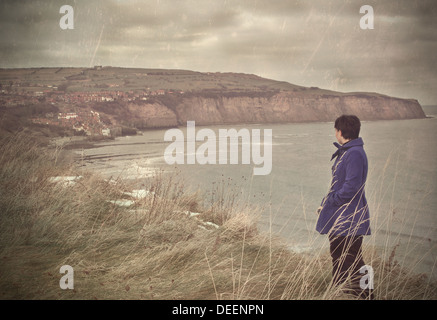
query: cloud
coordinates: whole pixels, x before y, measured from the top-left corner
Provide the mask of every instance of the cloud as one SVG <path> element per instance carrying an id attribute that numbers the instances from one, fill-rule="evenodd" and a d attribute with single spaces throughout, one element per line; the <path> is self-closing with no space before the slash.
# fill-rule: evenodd
<path id="1" fill-rule="evenodd" d="M 406 97 L 415 97 L 427 102 L 437 101 L 437 94 L 433 93 L 432 86 L 436 82 L 437 64 L 435 53 L 437 46 L 436 23 L 437 4 L 433 1 L 388 0 L 384 1 L 369 0 L 365 3 L 373 6 L 375 15 L 375 30 L 361 30 L 359 26 L 361 0 L 315 1 L 252 0 L 189 0 L 181 1 L 159 0 L 140 1 L 134 0 L 108 0 L 68 1 L 75 9 L 75 29 L 64 31 L 59 28 L 59 8 L 67 2 L 63 0 L 41 1 L 6 1 L 0 3 L 0 61 L 1 67 L 66 66 L 87 66 L 94 64 L 134 67 L 180 68 L 201 71 L 245 72 L 302 85 L 313 86 L 342 91 L 382 91 L 387 94 Z"/>

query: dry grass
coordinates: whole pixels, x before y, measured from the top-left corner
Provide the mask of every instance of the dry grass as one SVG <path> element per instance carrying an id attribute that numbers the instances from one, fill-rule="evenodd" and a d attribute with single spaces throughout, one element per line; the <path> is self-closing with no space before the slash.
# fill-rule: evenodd
<path id="1" fill-rule="evenodd" d="M 331 277 L 330 258 L 326 252 L 311 256 L 292 252 L 271 233 L 261 233 L 256 226 L 260 209 L 244 205 L 226 192 L 226 186 L 220 185 L 208 206 L 204 204 L 201 193 L 189 191 L 179 176 L 158 174 L 152 179 L 141 181 L 150 194 L 140 199 L 134 199 L 125 193 L 134 187 L 123 180 L 107 181 L 95 174 L 78 170 L 63 160 L 62 150 L 47 148 L 25 135 L 1 137 L 0 174 L 0 228 L 0 299 L 333 299 L 346 298 L 330 286 Z M 412 275 L 390 261 L 380 259 L 377 252 L 365 252 L 375 270 L 376 298 L 397 299 L 436 299 L 436 286 L 423 277 Z M 61 277 L 59 270 L 65 264 L 74 268 L 74 290 L 61 290 L 59 284 Z M 52 176 L 82 176 L 69 186 L 52 182 Z M 118 199 L 135 200 L 135 205 L 123 207 L 109 201 Z"/>

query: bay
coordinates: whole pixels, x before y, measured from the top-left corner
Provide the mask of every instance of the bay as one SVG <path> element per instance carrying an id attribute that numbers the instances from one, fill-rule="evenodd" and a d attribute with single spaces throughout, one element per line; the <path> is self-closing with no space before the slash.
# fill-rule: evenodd
<path id="1" fill-rule="evenodd" d="M 331 155 L 336 149 L 332 143 L 336 141 L 332 122 L 322 123 L 275 124 L 259 124 L 207 127 L 217 133 L 219 129 L 272 129 L 272 172 L 264 176 L 252 174 L 253 165 L 186 164 L 180 165 L 168 165 L 164 160 L 164 150 L 171 143 L 164 141 L 165 130 L 144 131 L 142 135 L 117 138 L 113 141 L 98 143 L 96 148 L 76 151 L 78 160 L 85 168 L 97 171 L 106 177 L 129 179 L 142 178 L 147 179 L 157 168 L 169 173 L 178 171 L 192 190 L 200 190 L 208 202 L 219 184 L 241 202 L 261 207 L 259 225 L 260 229 L 281 237 L 289 246 L 291 250 L 308 254 L 317 254 L 328 250 L 327 238 L 315 232 L 317 216 L 315 212 L 328 189 L 331 177 Z M 436 222 L 437 200 L 437 107 L 423 107 L 429 117 L 425 119 L 381 121 L 363 121 L 360 135 L 364 141 L 369 163 L 369 172 L 366 187 L 366 193 L 370 210 L 372 235 L 365 238 L 364 246 L 377 248 L 387 258 L 393 255 L 398 263 L 418 273 L 425 273 L 437 279 L 435 269 L 437 258 L 437 226 Z"/>

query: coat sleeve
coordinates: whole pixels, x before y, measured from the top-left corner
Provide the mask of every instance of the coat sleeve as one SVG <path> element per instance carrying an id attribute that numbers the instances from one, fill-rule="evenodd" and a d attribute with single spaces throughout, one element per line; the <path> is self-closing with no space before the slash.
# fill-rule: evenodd
<path id="1" fill-rule="evenodd" d="M 358 152 L 351 152 L 348 156 L 346 166 L 346 170 L 345 181 L 341 188 L 332 195 L 332 201 L 336 206 L 341 206 L 349 202 L 362 190 L 364 181 L 363 180 L 363 175 L 365 163 L 364 157 Z"/>

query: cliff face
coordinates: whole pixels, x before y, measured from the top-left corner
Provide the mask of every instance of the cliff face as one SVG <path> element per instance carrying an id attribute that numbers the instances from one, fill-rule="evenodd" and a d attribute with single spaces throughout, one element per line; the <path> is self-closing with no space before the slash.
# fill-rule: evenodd
<path id="1" fill-rule="evenodd" d="M 150 128 L 169 127 L 178 126 L 178 120 L 175 113 L 170 109 L 164 105 L 156 103 L 153 104 L 148 104 L 144 106 L 135 104 L 128 104 L 127 109 L 129 113 L 129 122 L 135 126 L 139 128 Z"/>
<path id="2" fill-rule="evenodd" d="M 183 98 L 175 105 L 169 106 L 157 103 L 140 106 L 130 107 L 130 112 L 143 121 L 147 127 L 168 127 L 186 124 L 186 121 L 193 120 L 199 125 L 261 123 L 311 122 L 318 121 L 333 121 L 342 114 L 355 114 L 362 120 L 387 120 L 425 118 L 425 115 L 418 101 L 388 97 L 382 95 L 361 93 L 336 95 L 320 94 L 307 94 L 300 92 L 282 92 L 269 97 L 254 97 L 244 96 L 228 97 L 224 96 L 216 97 L 204 97 L 200 95 Z"/>
<path id="3" fill-rule="evenodd" d="M 374 93 L 344 93 L 320 89 L 313 87 L 309 88 L 264 78 L 255 75 L 236 73 L 205 73 L 186 70 L 142 69 L 105 67 L 101 68 L 50 68 L 0 69 L 0 83 L 8 84 L 0 98 L 0 127 L 5 123 L 10 126 L 15 123 L 15 119 L 56 112 L 73 112 L 86 110 L 99 112 L 105 125 L 109 127 L 119 127 L 143 129 L 164 128 L 186 125 L 186 121 L 193 120 L 199 125 L 242 124 L 249 123 L 277 123 L 333 121 L 342 114 L 355 114 L 363 120 L 383 120 L 424 118 L 425 114 L 416 100 L 394 98 Z M 34 92 L 36 86 L 47 89 L 36 96 Z M 54 112 L 51 108 L 59 109 Z"/>

